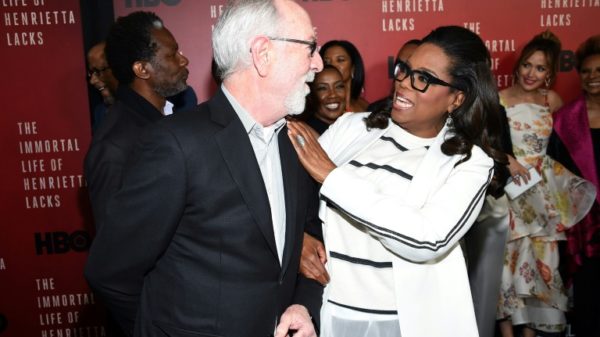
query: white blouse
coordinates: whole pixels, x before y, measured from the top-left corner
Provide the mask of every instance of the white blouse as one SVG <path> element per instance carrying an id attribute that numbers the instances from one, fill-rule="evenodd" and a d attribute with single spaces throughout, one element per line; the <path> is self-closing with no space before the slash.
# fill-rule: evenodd
<path id="1" fill-rule="evenodd" d="M 320 212 L 328 258 L 327 267 L 332 280 L 326 288 L 321 316 L 321 337 L 337 336 L 336 331 L 352 332 L 352 336 L 386 336 L 388 332 L 406 337 L 435 336 L 477 336 L 477 330 L 465 264 L 458 242 L 474 222 L 484 200 L 485 191 L 493 173 L 493 161 L 477 147 L 473 147 L 471 159 L 454 166 L 463 156 L 447 156 L 441 153 L 440 146 L 446 136 L 447 127 L 435 139 L 423 139 L 413 136 L 392 123 L 385 130 L 375 129 L 368 132 L 363 120 L 367 113 L 353 113 L 342 116 L 319 140 L 325 150 L 338 167 L 330 173 L 321 188 L 322 203 Z M 367 322 L 366 330 L 355 325 L 360 321 Z"/>

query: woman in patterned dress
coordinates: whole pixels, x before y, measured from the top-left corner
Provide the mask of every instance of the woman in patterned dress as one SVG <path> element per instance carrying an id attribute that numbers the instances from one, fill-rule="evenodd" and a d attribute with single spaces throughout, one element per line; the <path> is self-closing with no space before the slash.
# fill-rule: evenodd
<path id="1" fill-rule="evenodd" d="M 527 168 L 534 167 L 542 177 L 542 181 L 514 199 L 510 201 L 510 227 L 504 262 L 497 317 L 501 320 L 500 327 L 503 337 L 513 337 L 513 325 L 523 325 L 523 337 L 534 337 L 536 330 L 553 333 L 563 331 L 566 322 L 564 313 L 567 309 L 567 298 L 561 277 L 558 271 L 559 260 L 558 241 L 565 240 L 565 230 L 579 221 L 589 210 L 595 198 L 595 188 L 591 183 L 574 175 L 557 162 L 546 156 L 546 149 L 552 129 L 552 113 L 562 106 L 562 101 L 558 94 L 549 89 L 555 78 L 561 43 L 553 33 L 546 31 L 536 36 L 524 47 L 514 69 L 515 84 L 500 92 L 501 103 L 506 107 L 514 156 L 509 156 L 509 170 L 516 185 L 526 182 L 531 178 Z"/>

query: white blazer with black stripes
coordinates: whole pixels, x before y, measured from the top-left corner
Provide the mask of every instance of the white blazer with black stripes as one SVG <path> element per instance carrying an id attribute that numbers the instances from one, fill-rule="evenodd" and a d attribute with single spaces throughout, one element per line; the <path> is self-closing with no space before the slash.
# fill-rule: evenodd
<path id="1" fill-rule="evenodd" d="M 396 303 L 402 337 L 441 336 L 478 336 L 465 263 L 458 241 L 462 238 L 476 219 L 484 201 L 486 189 L 493 174 L 493 161 L 478 147 L 473 147 L 471 157 L 468 161 L 455 165 L 463 156 L 448 156 L 441 153 L 440 145 L 448 134 L 445 126 L 429 149 L 406 191 L 397 195 L 382 194 L 374 185 L 356 175 L 354 168 L 346 164 L 386 133 L 389 128 L 367 130 L 363 120 L 369 113 L 347 113 L 338 119 L 318 140 L 331 159 L 338 167 L 330 173 L 323 183 L 320 193 L 322 198 L 320 216 L 324 223 L 325 244 L 337 239 L 327 235 L 328 226 L 349 226 L 341 221 L 327 221 L 339 218 L 327 215 L 335 210 L 327 208 L 327 203 L 343 211 L 357 222 L 361 224 L 389 250 L 393 263 Z M 328 292 L 326 288 L 324 298 L 326 302 Z"/>

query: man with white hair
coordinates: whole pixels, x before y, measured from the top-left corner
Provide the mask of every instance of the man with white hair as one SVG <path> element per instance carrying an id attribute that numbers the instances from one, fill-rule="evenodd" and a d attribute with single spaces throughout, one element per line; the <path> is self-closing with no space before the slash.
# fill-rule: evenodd
<path id="1" fill-rule="evenodd" d="M 214 55 L 223 84 L 215 96 L 192 111 L 176 114 L 149 127 L 139 141 L 126 170 L 121 189 L 109 202 L 105 224 L 94 241 L 86 268 L 86 277 L 115 314 L 132 323 L 124 329 L 134 336 L 222 336 L 232 337 L 283 336 L 307 337 L 316 335 L 311 316 L 318 317 L 323 288 L 316 282 L 297 275 L 305 224 L 315 221 L 317 205 L 309 176 L 301 166 L 287 135 L 285 115 L 302 113 L 308 88 L 307 83 L 322 67 L 322 61 L 316 50 L 315 34 L 308 14 L 292 0 L 238 0 L 230 2 L 213 30 Z"/>

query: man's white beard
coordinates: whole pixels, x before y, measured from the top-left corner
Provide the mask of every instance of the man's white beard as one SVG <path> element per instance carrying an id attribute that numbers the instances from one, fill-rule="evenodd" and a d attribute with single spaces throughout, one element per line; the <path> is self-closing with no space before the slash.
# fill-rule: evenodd
<path id="1" fill-rule="evenodd" d="M 305 80 L 300 83 L 298 87 L 293 90 L 286 98 L 284 104 L 286 110 L 289 115 L 299 115 L 304 111 L 306 102 L 306 97 L 310 92 L 310 91 L 305 84 L 314 80 L 315 74 L 312 70 L 306 76 Z"/>

